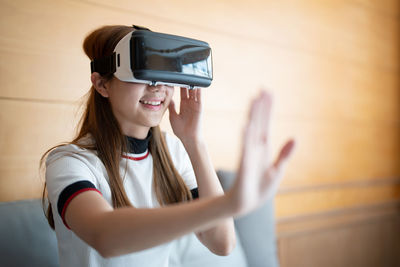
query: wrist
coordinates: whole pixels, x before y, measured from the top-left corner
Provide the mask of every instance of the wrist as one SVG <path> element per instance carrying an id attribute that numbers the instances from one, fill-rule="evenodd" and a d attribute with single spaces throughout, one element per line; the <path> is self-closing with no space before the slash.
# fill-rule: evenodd
<path id="1" fill-rule="evenodd" d="M 222 195 L 224 205 L 224 209 L 227 213 L 229 217 L 235 217 L 239 215 L 240 213 L 240 208 L 232 191 L 233 190 L 228 190 L 230 191 L 225 192 L 223 196 Z"/>
<path id="2" fill-rule="evenodd" d="M 196 150 L 201 149 L 205 147 L 205 143 L 203 139 L 199 137 L 189 137 L 185 138 L 181 138 L 181 141 L 187 151 L 188 152 L 194 150 Z"/>

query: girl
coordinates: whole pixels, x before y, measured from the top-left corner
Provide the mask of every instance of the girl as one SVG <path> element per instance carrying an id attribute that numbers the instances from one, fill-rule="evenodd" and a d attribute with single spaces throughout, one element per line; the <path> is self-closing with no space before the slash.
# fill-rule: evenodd
<path id="1" fill-rule="evenodd" d="M 86 108 L 81 121 L 78 135 L 72 142 L 50 149 L 42 158 L 42 164 L 46 158 L 46 180 L 49 203 L 47 214 L 49 223 L 56 231 L 61 266 L 167 266 L 171 241 L 191 232 L 195 232 L 199 240 L 212 252 L 219 255 L 228 255 L 235 245 L 233 218 L 243 215 L 257 208 L 276 192 L 284 168 L 294 146 L 294 141 L 288 141 L 273 164 L 269 164 L 268 145 L 268 130 L 271 97 L 264 91 L 253 100 L 244 133 L 242 153 L 235 183 L 231 190 L 224 194 L 209 158 L 201 132 L 201 89 L 189 90 L 181 88 L 180 110 L 177 114 L 172 97 L 175 88 L 163 85 L 153 86 L 144 84 L 123 82 L 112 75 L 104 75 L 94 72 L 91 76 L 92 85 Z M 118 41 L 135 29 L 125 26 L 104 26 L 87 35 L 83 45 L 84 51 L 91 60 L 111 55 Z M 158 125 L 168 107 L 171 126 L 177 138 L 161 132 Z"/>

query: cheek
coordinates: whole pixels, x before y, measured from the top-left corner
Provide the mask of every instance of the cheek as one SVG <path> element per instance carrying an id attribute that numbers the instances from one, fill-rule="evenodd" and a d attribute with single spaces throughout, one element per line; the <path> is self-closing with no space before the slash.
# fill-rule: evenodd
<path id="1" fill-rule="evenodd" d="M 139 99 L 140 99 L 136 91 L 134 90 L 127 90 L 124 88 L 118 88 L 110 95 L 109 100 L 114 110 L 118 110 L 120 114 L 121 113 L 127 112 L 131 112 L 132 108 L 134 108 L 139 105 Z"/>
<path id="2" fill-rule="evenodd" d="M 116 93 L 112 94 L 110 94 L 109 100 L 112 106 L 117 109 L 123 109 L 126 105 L 126 96 L 124 99 L 123 95 Z"/>

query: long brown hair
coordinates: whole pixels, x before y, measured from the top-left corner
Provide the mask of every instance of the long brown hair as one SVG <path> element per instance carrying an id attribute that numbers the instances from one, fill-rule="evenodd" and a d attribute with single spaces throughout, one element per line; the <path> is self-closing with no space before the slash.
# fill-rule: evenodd
<path id="1" fill-rule="evenodd" d="M 109 179 L 109 184 L 112 195 L 112 204 L 114 208 L 129 206 L 133 206 L 129 200 L 123 185 L 123 180 L 120 173 L 120 163 L 123 153 L 127 151 L 127 143 L 126 138 L 122 133 L 118 122 L 112 112 L 111 105 L 107 98 L 102 97 L 92 86 L 89 92 L 85 110 L 80 120 L 77 136 L 68 144 L 74 144 L 84 149 L 95 150 L 106 168 Z M 153 174 L 156 197 L 161 205 L 169 204 L 191 200 L 192 198 L 191 194 L 185 183 L 174 166 L 163 134 L 158 126 L 151 128 L 152 134 L 149 143 L 149 150 L 153 158 Z M 118 25 L 114 26 L 104 26 L 90 33 L 85 39 L 83 45 L 83 49 L 90 60 L 111 55 L 117 43 L 127 34 L 133 30 L 132 27 Z M 48 202 L 46 216 L 51 227 L 54 229 L 54 221 L 50 202 Z M 94 141 L 93 144 L 82 144 L 79 140 L 90 133 Z M 48 154 L 55 148 L 63 145 L 58 145 L 45 152 L 40 161 L 40 166 L 43 167 Z M 46 182 L 43 189 L 42 201 L 45 207 L 46 193 Z M 113 74 L 102 77 L 108 81 L 113 78 Z"/>

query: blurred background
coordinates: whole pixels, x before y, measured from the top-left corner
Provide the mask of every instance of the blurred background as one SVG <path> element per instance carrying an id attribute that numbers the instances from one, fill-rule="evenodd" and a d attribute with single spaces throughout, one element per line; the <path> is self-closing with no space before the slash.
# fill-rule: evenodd
<path id="1" fill-rule="evenodd" d="M 204 133 L 216 169 L 236 170 L 241 142 L 241 135 L 250 100 L 263 88 L 267 88 L 274 96 L 271 133 L 271 152 L 275 155 L 284 141 L 291 137 L 296 139 L 297 147 L 275 200 L 278 250 L 281 266 L 345 266 L 389 266 L 399 266 L 400 246 L 400 0 L 330 0 L 238 1 L 234 0 L 172 1 L 150 0 L 146 1 L 76 0 L 0 0 L 0 202 L 40 198 L 43 182 L 38 170 L 40 157 L 49 148 L 74 136 L 83 97 L 90 87 L 90 72 L 89 61 L 82 51 L 83 38 L 92 30 L 106 24 L 142 25 L 156 31 L 191 37 L 209 42 L 213 50 L 214 80 L 211 86 L 203 91 L 204 101 Z M 166 131 L 172 132 L 166 115 L 161 127 Z M 179 100 L 179 90 L 174 96 Z"/>

